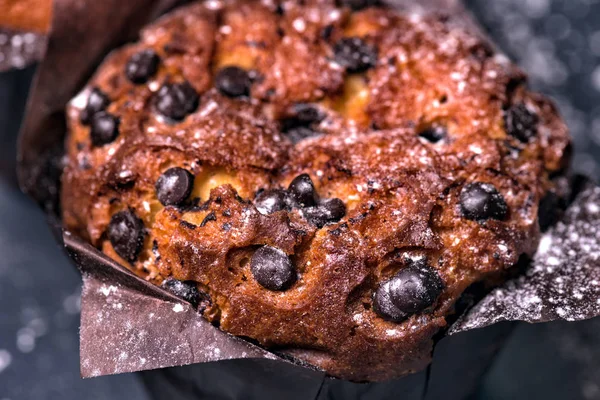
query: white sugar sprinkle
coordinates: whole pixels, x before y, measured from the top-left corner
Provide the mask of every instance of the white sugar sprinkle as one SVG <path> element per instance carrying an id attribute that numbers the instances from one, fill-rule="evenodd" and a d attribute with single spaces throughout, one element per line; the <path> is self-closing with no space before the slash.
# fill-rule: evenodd
<path id="1" fill-rule="evenodd" d="M 12 361 L 12 356 L 7 350 L 1 349 L 0 350 L 0 373 L 2 373 L 5 369 L 9 367 Z"/>
<path id="2" fill-rule="evenodd" d="M 177 304 L 173 307 L 173 311 L 177 313 L 184 311 L 184 308 L 182 304 Z"/>

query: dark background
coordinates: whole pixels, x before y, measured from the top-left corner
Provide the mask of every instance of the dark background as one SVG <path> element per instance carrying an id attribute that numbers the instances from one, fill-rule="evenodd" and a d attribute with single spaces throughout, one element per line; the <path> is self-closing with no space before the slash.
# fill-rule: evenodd
<path id="1" fill-rule="evenodd" d="M 26 90 L 34 70 L 30 68 L 0 75 L 0 400 L 40 399 L 85 399 L 146 400 L 148 395 L 135 374 L 81 380 L 78 372 L 79 274 L 66 258 L 50 234 L 42 214 L 13 184 L 14 140 L 19 124 Z M 570 127 L 576 150 L 574 169 L 597 179 L 600 174 L 600 0 L 466 0 L 469 6 L 502 49 L 523 66 L 530 75 L 532 87 L 553 96 Z M 600 399 L 600 319 L 574 323 L 558 322 L 540 325 L 520 324 L 490 369 L 475 398 L 480 399 Z"/>

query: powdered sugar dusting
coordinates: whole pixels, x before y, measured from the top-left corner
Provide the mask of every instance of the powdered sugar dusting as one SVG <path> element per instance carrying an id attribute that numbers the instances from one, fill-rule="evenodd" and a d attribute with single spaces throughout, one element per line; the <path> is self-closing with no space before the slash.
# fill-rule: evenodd
<path id="1" fill-rule="evenodd" d="M 600 230 L 600 188 L 596 187 L 583 192 L 569 209 L 564 219 L 542 238 L 539 249 L 530 268 L 525 275 L 514 280 L 495 290 L 473 308 L 451 328 L 450 332 L 454 333 L 487 326 L 500 321 L 513 321 L 542 322 L 559 319 L 573 321 L 591 318 L 600 314 Z"/>
<path id="2" fill-rule="evenodd" d="M 248 357 L 257 358 L 277 358 L 276 356 L 245 341 L 234 337 L 217 329 L 201 317 L 189 304 L 165 301 L 143 293 L 125 284 L 113 283 L 86 273 L 84 277 L 84 282 L 81 332 L 81 370 L 84 377 L 97 376 L 196 363 Z"/>
<path id="3" fill-rule="evenodd" d="M 173 310 L 176 314 L 177 313 L 184 311 L 184 308 L 182 304 L 176 304 L 175 306 L 174 304 Z"/>
<path id="4" fill-rule="evenodd" d="M 7 70 L 13 68 L 23 68 L 35 61 L 41 59 L 44 51 L 45 44 L 45 40 L 43 36 L 35 33 L 27 32 L 18 32 L 5 29 L 0 29 L 0 71 Z"/>

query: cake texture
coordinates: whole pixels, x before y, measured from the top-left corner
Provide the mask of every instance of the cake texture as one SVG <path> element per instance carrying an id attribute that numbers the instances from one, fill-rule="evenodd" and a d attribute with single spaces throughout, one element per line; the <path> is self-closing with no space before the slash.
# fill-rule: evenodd
<path id="1" fill-rule="evenodd" d="M 520 260 L 534 254 L 542 227 L 546 227 L 563 192 L 557 180 L 567 169 L 570 144 L 567 129 L 551 102 L 527 89 L 525 75 L 478 36 L 455 25 L 444 15 L 418 15 L 393 9 L 374 1 L 309 0 L 305 1 L 213 1 L 193 3 L 168 14 L 143 30 L 139 41 L 110 53 L 84 90 L 70 103 L 67 113 L 66 165 L 62 181 L 62 209 L 65 228 L 84 238 L 135 273 L 194 304 L 202 315 L 221 329 L 320 368 L 337 377 L 357 381 L 388 380 L 423 368 L 429 363 L 434 336 L 446 328 L 464 291 L 475 284 L 490 285 L 505 277 Z"/>

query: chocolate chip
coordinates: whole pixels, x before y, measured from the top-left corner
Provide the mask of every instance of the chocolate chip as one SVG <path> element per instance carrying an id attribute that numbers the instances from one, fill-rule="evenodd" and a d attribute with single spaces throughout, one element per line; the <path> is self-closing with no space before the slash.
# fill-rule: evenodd
<path id="1" fill-rule="evenodd" d="M 428 141 L 432 143 L 436 143 L 446 138 L 447 134 L 447 130 L 443 126 L 436 125 L 428 127 L 419 133 L 419 137 L 423 138 Z"/>
<path id="2" fill-rule="evenodd" d="M 333 50 L 335 54 L 335 60 L 341 65 L 346 68 L 349 72 L 354 73 L 363 72 L 366 70 L 375 66 L 377 61 L 377 49 L 357 37 L 352 37 L 348 38 L 342 38 L 335 44 Z"/>
<path id="3" fill-rule="evenodd" d="M 132 55 L 128 61 L 125 68 L 125 73 L 130 81 L 136 84 L 142 84 L 147 82 L 157 72 L 160 59 L 156 52 L 151 49 L 146 49 Z"/>
<path id="4" fill-rule="evenodd" d="M 192 173 L 185 169 L 178 167 L 173 167 L 164 172 L 157 180 L 155 186 L 157 198 L 164 206 L 180 205 L 188 198 L 192 191 L 194 182 L 194 177 Z"/>
<path id="5" fill-rule="evenodd" d="M 354 11 L 362 10 L 363 9 L 371 6 L 375 6 L 378 5 L 379 1 L 377 0 L 341 0 L 340 2 L 342 6 L 345 6 L 350 8 Z"/>
<path id="6" fill-rule="evenodd" d="M 441 293 L 443 288 L 443 283 L 437 272 L 429 266 L 425 264 L 420 263 L 411 265 L 398 272 L 390 281 L 389 287 L 391 299 L 394 305 L 404 312 L 413 314 L 423 311 L 432 305 L 437 299 Z"/>
<path id="7" fill-rule="evenodd" d="M 332 221 L 338 221 L 344 217 L 346 213 L 346 207 L 344 203 L 341 199 L 337 198 L 329 199 L 322 201 L 319 205 L 319 207 L 324 208 L 330 217 L 329 220 Z"/>
<path id="8" fill-rule="evenodd" d="M 87 125 L 91 122 L 92 117 L 97 113 L 101 111 L 105 110 L 110 103 L 110 100 L 107 95 L 97 88 L 93 88 L 90 93 L 86 106 L 80 113 L 80 120 L 82 124 Z"/>
<path id="9" fill-rule="evenodd" d="M 259 284 L 269 290 L 276 291 L 283 291 L 290 287 L 296 280 L 296 271 L 289 257 L 282 251 L 276 248 L 269 246 L 263 246 L 257 250 L 252 256 L 250 264 L 251 271 L 254 277 Z"/>
<path id="10" fill-rule="evenodd" d="M 201 300 L 208 303 L 203 307 L 205 308 L 210 304 L 210 297 L 206 294 L 199 291 L 197 287 L 197 283 L 193 281 L 181 281 L 171 277 L 169 277 L 162 282 L 161 286 L 176 296 L 188 301 L 195 309 L 200 304 Z"/>
<path id="11" fill-rule="evenodd" d="M 101 111 L 93 115 L 91 122 L 90 135 L 92 145 L 97 147 L 111 143 L 119 136 L 119 129 L 120 119 L 117 117 L 104 111 Z"/>
<path id="12" fill-rule="evenodd" d="M 158 91 L 154 100 L 154 104 L 157 111 L 164 116 L 176 121 L 181 121 L 189 114 L 195 111 L 198 106 L 199 100 L 199 95 L 191 85 L 187 82 L 181 83 L 168 83 L 163 85 Z"/>
<path id="13" fill-rule="evenodd" d="M 477 221 L 490 219 L 505 220 L 508 215 L 508 207 L 503 197 L 492 184 L 486 183 L 477 182 L 466 185 L 462 190 L 460 196 L 460 206 L 463 216 L 468 219 Z"/>
<path id="14" fill-rule="evenodd" d="M 373 309 L 378 315 L 387 320 L 394 322 L 401 322 L 410 316 L 408 313 L 403 312 L 392 302 L 390 288 L 391 281 L 389 280 L 380 284 L 373 296 Z"/>
<path id="15" fill-rule="evenodd" d="M 229 97 L 236 97 L 247 96 L 250 94 L 251 80 L 248 72 L 245 70 L 236 66 L 229 66 L 220 70 L 215 77 L 215 85 L 222 94 Z"/>
<path id="16" fill-rule="evenodd" d="M 346 213 L 346 207 L 342 200 L 336 198 L 321 201 L 317 206 L 306 208 L 302 211 L 305 218 L 312 224 L 320 228 L 329 223 L 335 223 L 342 219 Z"/>
<path id="17" fill-rule="evenodd" d="M 299 103 L 293 106 L 290 115 L 282 120 L 282 130 L 293 143 L 296 143 L 306 138 L 319 135 L 311 126 L 312 125 L 321 121 L 324 117 L 323 113 L 317 108 L 310 104 Z"/>
<path id="18" fill-rule="evenodd" d="M 443 288 L 443 283 L 437 272 L 425 263 L 414 263 L 399 271 L 395 276 L 381 284 L 375 293 L 374 298 L 375 311 L 384 318 L 397 322 L 401 321 L 410 315 L 421 312 L 433 305 L 441 293 Z"/>
<path id="19" fill-rule="evenodd" d="M 295 178 L 289 185 L 288 190 L 290 194 L 292 199 L 301 207 L 310 207 L 316 205 L 318 197 L 313 183 L 309 175 L 307 174 L 301 174 Z"/>
<path id="20" fill-rule="evenodd" d="M 286 208 L 286 203 L 285 199 L 287 194 L 284 190 L 280 189 L 272 189 L 263 191 L 257 195 L 254 201 L 254 205 L 260 213 L 266 215 L 271 214 L 275 212 L 280 211 Z"/>
<path id="21" fill-rule="evenodd" d="M 533 113 L 523 104 L 518 104 L 512 106 L 504 112 L 504 120 L 505 128 L 508 134 L 516 138 L 520 141 L 524 143 L 528 142 L 531 138 L 535 136 L 537 132 L 537 126 L 539 119 L 537 115 Z"/>
<path id="22" fill-rule="evenodd" d="M 146 233 L 143 221 L 135 214 L 133 210 L 124 210 L 113 215 L 108 226 L 107 235 L 116 253 L 124 259 L 130 262 L 134 262 L 142 249 Z"/>
<path id="23" fill-rule="evenodd" d="M 292 108 L 292 116 L 284 121 L 284 125 L 295 126 L 308 126 L 314 123 L 320 122 L 324 117 L 323 113 L 316 107 L 314 105 L 302 103 L 297 103 Z"/>

